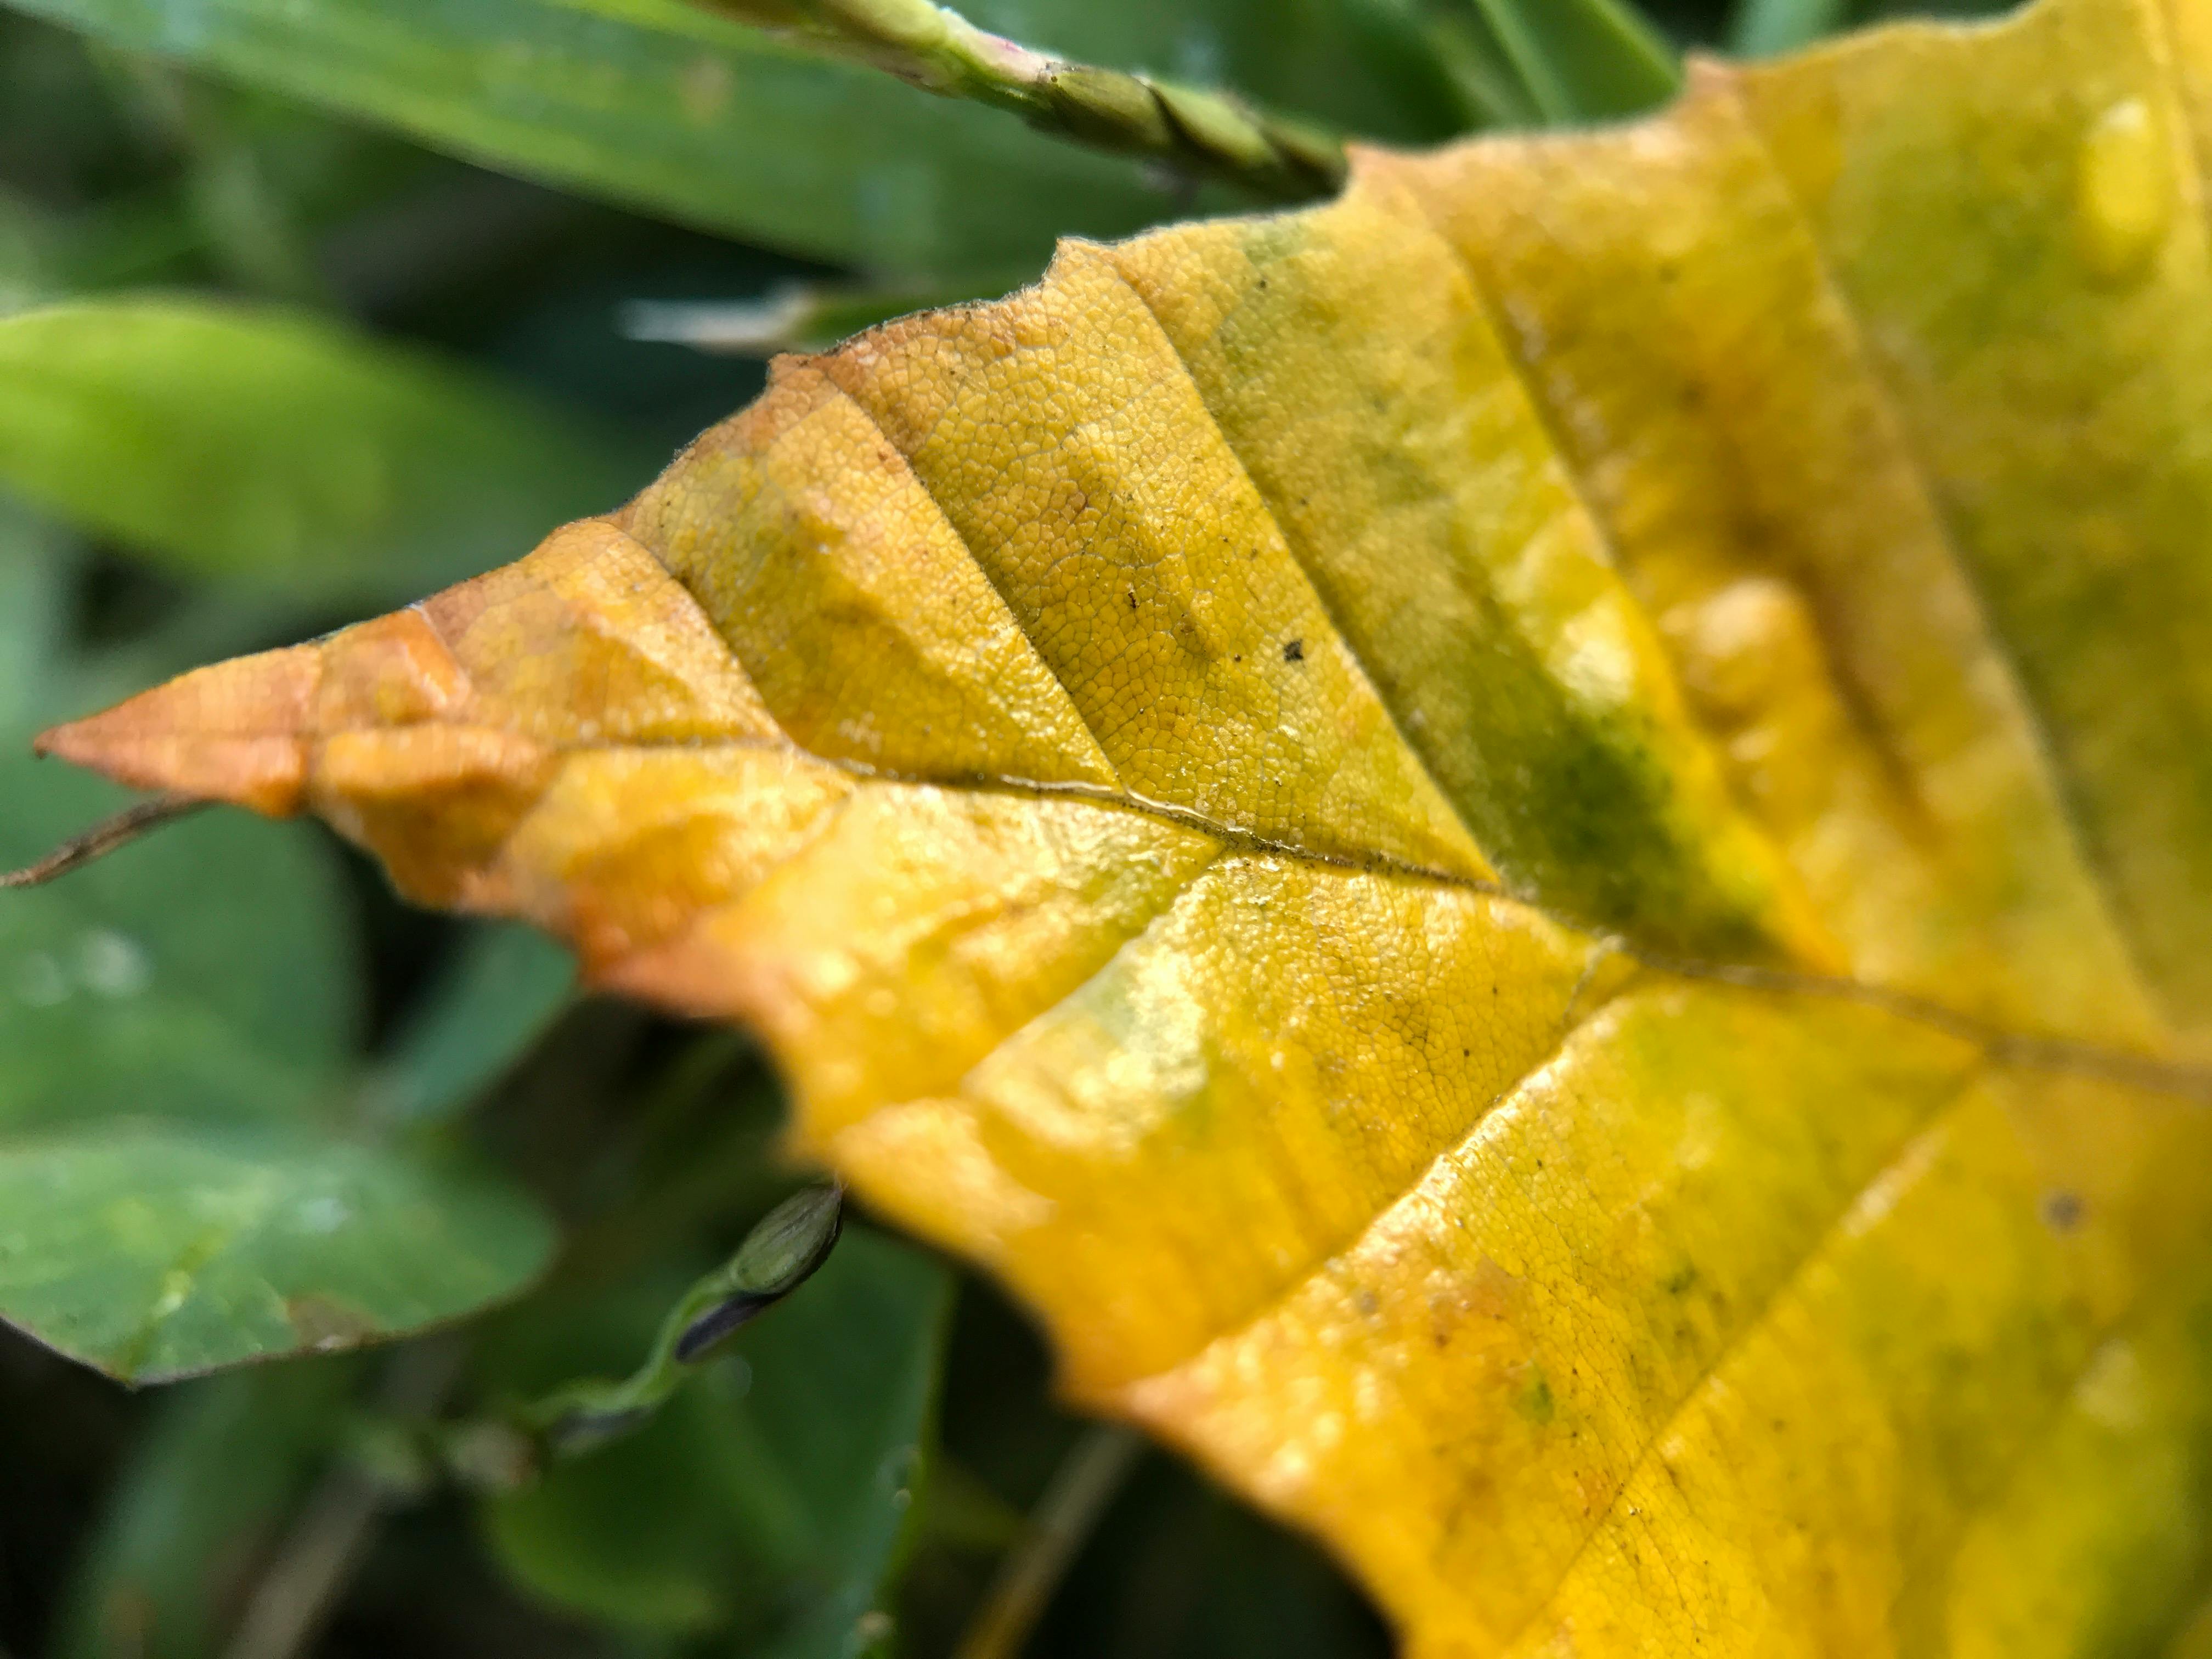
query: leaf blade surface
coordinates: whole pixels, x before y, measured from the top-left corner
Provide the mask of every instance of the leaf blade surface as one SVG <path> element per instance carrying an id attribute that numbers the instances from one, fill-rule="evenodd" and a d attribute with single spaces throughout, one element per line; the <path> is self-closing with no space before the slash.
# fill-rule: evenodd
<path id="1" fill-rule="evenodd" d="M 606 983 L 763 1029 L 798 1086 L 801 1136 L 886 1211 L 1001 1273 L 1052 1326 L 1075 1398 L 1142 1420 L 1349 1558 L 1422 1653 L 1674 1650 L 1719 1630 L 1747 1651 L 1976 1650 L 2010 1621 L 2008 1560 L 2091 1573 L 2128 1536 L 2121 1469 L 2204 1466 L 2197 1387 L 2212 1176 L 2195 938 L 2208 914 L 2198 680 L 2187 670 L 2133 707 L 2116 663 L 2203 634 L 2201 525 L 2212 518 L 2207 237 L 2191 149 L 2200 7 L 2052 0 L 1992 29 L 1904 28 L 1770 69 L 1701 71 L 1681 104 L 1641 128 L 1364 158 L 1344 199 L 1306 214 L 1189 226 L 1110 248 L 1071 244 L 1041 284 L 1002 303 L 903 320 L 800 362 L 617 516 L 564 529 L 521 564 L 318 646 L 204 671 L 51 739 L 121 776 L 336 819 L 427 900 L 527 915 L 566 934 Z M 2145 1567 L 2141 1616 L 2180 1619 L 2203 1564 L 2181 1547 Z M 2087 1598 L 2036 1629 L 2054 1652 L 2117 1626 Z M 2069 1513 L 2048 1492 L 2068 1456 L 2117 1474 Z M 2097 1438 L 2111 1377 L 2136 1378 L 2130 1431 Z M 2157 1500 L 2185 1536 L 2205 1488 L 2182 1480 Z"/>

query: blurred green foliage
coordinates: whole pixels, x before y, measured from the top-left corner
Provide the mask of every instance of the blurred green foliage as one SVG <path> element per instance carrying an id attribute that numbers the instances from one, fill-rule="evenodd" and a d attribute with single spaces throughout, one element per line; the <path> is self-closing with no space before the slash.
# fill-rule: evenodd
<path id="1" fill-rule="evenodd" d="M 399 1451 L 578 1376 L 627 1371 L 684 1287 L 801 1178 L 776 1158 L 776 1086 L 749 1043 L 578 994 L 565 953 L 524 929 L 465 927 L 408 911 L 356 857 L 313 828 L 204 814 L 53 887 L 0 895 L 0 1312 L 57 1351 L 137 1377 L 477 1319 L 372 1352 L 294 1359 L 139 1394 L 0 1329 L 0 1653 L 61 1659 L 279 1659 L 289 1653 L 525 1656 L 951 1654 L 1080 1427 L 1050 1404 L 1047 1361 L 1024 1322 L 984 1285 L 865 1228 L 638 1432 L 501 1495 Z M 639 301 L 752 301 L 794 282 L 818 286 L 790 317 L 854 317 L 1024 281 L 1061 234 L 1113 234 L 1236 202 L 805 54 L 671 0 L 14 0 L 0 15 L 0 866 L 25 861 L 115 804 L 115 791 L 23 757 L 31 732 L 212 655 L 290 641 L 514 556 L 559 520 L 614 504 L 692 433 L 753 395 L 757 365 L 626 337 L 617 319 Z M 1420 143 L 1489 123 L 1607 118 L 1663 97 L 1681 48 L 1779 51 L 1885 9 L 1840 0 L 980 0 L 978 22 L 1066 54 L 1231 87 L 1363 137 Z M 1358 1659 L 1386 1650 L 1375 1618 L 1328 1565 L 1167 1458 L 1149 1454 L 1112 1504 L 1037 1628 L 1030 1650 L 1095 1658 Z"/>
<path id="2" fill-rule="evenodd" d="M 840 1659 L 850 1635 L 878 1607 L 904 1540 L 906 1513 L 927 1491 L 927 1441 L 950 1304 L 947 1277 L 921 1255 L 865 1229 L 853 1229 L 805 1293 L 738 1339 L 734 1350 L 641 1432 L 599 1453 L 556 1465 L 545 1479 L 490 1503 L 484 1517 L 488 1537 L 506 1569 L 549 1602 L 631 1631 L 676 1638 L 721 1633 L 738 1650 L 786 1659 Z M 488 1343 L 485 1373 L 520 1389 L 544 1388 L 583 1372 L 617 1370 L 647 1346 L 656 1322 L 682 1289 L 678 1284 L 625 1285 L 549 1317 L 514 1322 L 509 1344 Z"/>
<path id="3" fill-rule="evenodd" d="M 427 591 L 474 573 L 483 549 L 524 540 L 547 520 L 581 516 L 618 494 L 644 459 L 617 439 L 519 400 L 495 385 L 386 343 L 365 342 L 310 314 L 170 296 L 131 296 L 33 306 L 0 320 L 0 478 L 27 501 L 196 578 L 348 605 L 370 604 L 392 591 Z"/>

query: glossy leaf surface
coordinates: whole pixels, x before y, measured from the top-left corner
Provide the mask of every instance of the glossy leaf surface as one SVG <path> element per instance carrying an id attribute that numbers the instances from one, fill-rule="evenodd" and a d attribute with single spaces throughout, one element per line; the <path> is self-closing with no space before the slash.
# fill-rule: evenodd
<path id="1" fill-rule="evenodd" d="M 544 1266 L 551 1243 L 544 1220 L 525 1200 L 495 1185 L 321 1139 L 117 1124 L 95 1135 L 11 1138 L 0 1163 L 0 1306 L 11 1322 L 64 1352 L 130 1381 L 165 1381 L 274 1353 L 342 1348 L 451 1319 L 517 1291 Z"/>
<path id="2" fill-rule="evenodd" d="M 2100 1653 L 2179 1626 L 2206 1571 L 2212 1042 L 2212 270 L 2198 156 L 2212 139 L 2212 9 L 2198 0 L 2046 0 L 2000 27 L 1899 28 L 1755 70 L 1704 69 L 1664 117 L 1613 131 L 1364 157 L 1344 198 L 1310 213 L 1192 225 L 1114 247 L 1068 244 L 1042 283 L 1002 303 L 909 319 L 781 368 L 763 400 L 707 434 L 623 513 L 560 530 L 525 562 L 325 641 L 203 671 L 48 739 L 118 777 L 337 822 L 423 901 L 530 917 L 568 936 L 602 983 L 762 1030 L 797 1085 L 800 1136 L 880 1208 L 994 1268 L 1051 1326 L 1074 1398 L 1146 1423 L 1349 1559 L 1420 1653 Z"/>

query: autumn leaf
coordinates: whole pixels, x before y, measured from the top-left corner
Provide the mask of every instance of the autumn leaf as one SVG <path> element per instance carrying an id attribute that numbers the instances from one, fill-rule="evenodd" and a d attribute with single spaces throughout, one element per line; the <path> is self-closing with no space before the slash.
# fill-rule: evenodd
<path id="1" fill-rule="evenodd" d="M 991 1267 L 1049 1325 L 1073 1400 L 1143 1423 L 1350 1561 L 1421 1655 L 2137 1651 L 2179 1629 L 2212 1566 L 2212 267 L 2199 158 L 2212 146 L 2212 3 L 2045 0 L 1998 27 L 1904 27 L 1754 70 L 1703 65 L 1673 111 L 1633 127 L 1360 157 L 1344 197 L 1311 212 L 1188 225 L 1115 246 L 1066 244 L 1042 283 L 1000 303 L 915 317 L 802 360 L 617 514 L 562 528 L 524 562 L 321 642 L 204 670 L 43 740 L 125 782 L 330 818 L 422 902 L 531 918 L 572 939 L 599 982 L 764 1032 L 796 1088 L 799 1136 L 883 1212 Z"/>

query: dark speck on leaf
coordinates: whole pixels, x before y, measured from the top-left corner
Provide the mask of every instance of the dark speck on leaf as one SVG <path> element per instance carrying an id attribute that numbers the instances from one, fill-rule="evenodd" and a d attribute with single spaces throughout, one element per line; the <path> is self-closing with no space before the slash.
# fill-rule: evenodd
<path id="1" fill-rule="evenodd" d="M 2069 1232 L 2081 1222 L 2083 1206 L 2080 1197 L 2073 1192 L 2061 1189 L 2048 1193 L 2042 1200 L 2041 1212 L 2044 1220 L 2054 1231 Z"/>
<path id="2" fill-rule="evenodd" d="M 1304 659 L 1303 640 L 1294 639 L 1286 642 L 1282 648 L 1284 660 L 1287 662 L 1298 662 Z"/>

